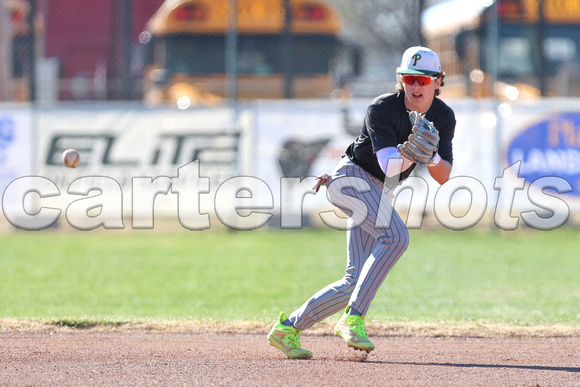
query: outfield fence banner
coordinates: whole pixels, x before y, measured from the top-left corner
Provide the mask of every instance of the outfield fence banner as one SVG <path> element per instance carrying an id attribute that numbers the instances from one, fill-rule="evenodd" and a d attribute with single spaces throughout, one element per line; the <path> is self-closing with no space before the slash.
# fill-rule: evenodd
<path id="1" fill-rule="evenodd" d="M 569 119 L 563 123 L 560 113 L 540 103 L 497 104 L 493 101 L 471 100 L 446 101 L 455 111 L 457 123 L 454 141 L 454 161 L 451 181 L 443 188 L 430 177 L 426 168 L 416 168 L 412 176 L 395 191 L 395 208 L 406 217 L 407 225 L 420 228 L 426 215 L 434 217 L 436 222 L 450 228 L 467 228 L 489 218 L 503 228 L 510 229 L 522 225 L 520 214 L 537 228 L 548 228 L 560 225 L 580 207 L 578 192 L 580 185 L 580 170 L 577 157 L 580 144 L 580 126 L 574 126 L 574 117 L 580 118 L 580 101 L 564 100 L 560 103 Z M 305 189 L 312 187 L 315 176 L 331 172 L 362 127 L 369 100 L 302 102 L 261 101 L 257 104 L 254 129 L 255 145 L 253 173 L 270 186 L 280 209 L 279 215 L 287 215 L 290 224 L 297 224 L 296 217 L 310 214 L 316 218 L 321 210 L 328 210 L 329 204 L 324 195 L 305 195 Z M 524 151 L 518 143 L 514 149 L 514 139 L 539 122 L 550 127 L 550 137 L 534 136 L 523 143 L 530 151 Z M 537 175 L 522 175 L 520 171 L 538 170 L 537 163 L 550 166 L 539 170 L 548 172 L 541 181 Z M 308 184 L 299 185 L 288 177 L 307 178 Z M 303 214 L 295 203 L 300 197 L 304 197 Z M 527 155 L 521 160 L 515 160 L 513 155 Z M 507 157 L 510 148 L 512 157 Z"/>
<path id="2" fill-rule="evenodd" d="M 206 229 L 218 224 L 241 229 L 255 229 L 268 224 L 284 228 L 299 228 L 308 223 L 320 223 L 320 212 L 335 211 L 328 201 L 324 187 L 316 196 L 312 190 L 317 175 L 331 172 L 360 130 L 370 100 L 257 101 L 235 107 L 198 108 L 183 110 L 125 105 L 106 105 L 18 108 L 0 104 L 0 139 L 4 214 L 36 221 L 37 229 L 45 228 L 56 217 L 78 228 L 152 228 L 154 216 L 172 217 L 187 229 Z M 525 224 L 537 228 L 555 228 L 574 218 L 579 211 L 580 161 L 580 102 L 573 100 L 558 101 L 559 111 L 544 106 L 541 101 L 498 105 L 492 101 L 451 100 L 447 103 L 455 110 L 457 123 L 454 145 L 454 165 L 450 181 L 441 187 L 430 177 L 426 168 L 419 168 L 395 192 L 395 206 L 411 228 L 420 228 L 427 217 L 450 229 L 468 228 L 490 219 L 501 229 L 513 229 Z M 77 148 L 81 155 L 81 165 L 73 169 L 64 166 L 60 157 L 66 148 Z M 28 204 L 18 195 L 25 192 Z M 103 222 L 108 216 L 115 221 Z M 131 217 L 131 223 L 121 220 Z"/>
<path id="3" fill-rule="evenodd" d="M 346 130 L 342 104 L 334 102 L 259 101 L 256 105 L 254 125 L 255 148 L 253 154 L 254 160 L 252 174 L 267 183 L 274 199 L 274 212 L 283 224 L 300 226 L 303 217 L 330 207 L 324 190 L 314 196 L 310 190 L 314 184 L 314 178 L 323 173 L 330 173 L 342 156 L 346 148 L 353 138 Z"/>
<path id="4" fill-rule="evenodd" d="M 4 196 L 4 191 L 9 184 L 16 179 L 22 176 L 33 175 L 33 156 L 36 143 L 33 138 L 32 130 L 33 126 L 31 110 L 24 106 L 0 105 L 0 193 L 2 197 L 4 205 L 9 206 L 20 205 L 20 198 L 8 194 Z"/>
<path id="5" fill-rule="evenodd" d="M 199 183 L 198 175 L 208 178 L 208 193 L 214 192 L 221 183 L 240 173 L 243 133 L 248 131 L 247 119 L 234 108 L 199 109 L 183 111 L 176 110 L 98 106 L 89 108 L 83 107 L 41 108 L 36 112 L 37 137 L 35 150 L 36 160 L 34 175 L 38 177 L 33 183 L 46 187 L 44 197 L 37 198 L 36 211 L 41 207 L 59 210 L 69 223 L 75 218 L 77 223 L 97 224 L 108 215 L 116 219 L 109 223 L 110 228 L 124 228 L 124 224 L 119 221 L 119 211 L 123 217 L 145 216 L 145 229 L 153 225 L 151 214 L 155 205 L 155 213 L 164 216 L 176 216 L 178 203 L 176 195 L 171 190 L 171 179 L 177 179 L 181 168 L 194 160 L 199 160 L 196 172 L 181 173 L 180 185 L 187 185 L 190 179 L 192 186 Z M 77 148 L 81 156 L 80 165 L 74 169 L 63 166 L 62 153 L 67 148 Z M 213 199 L 206 195 L 199 195 L 190 201 L 201 201 L 200 207 L 213 207 Z M 48 224 L 54 212 L 43 211 L 50 219 L 39 219 L 40 225 Z M 89 213 L 75 217 L 72 213 L 75 208 Z M 13 155 L 10 162 L 15 163 L 19 158 Z M 141 209 L 141 213 L 135 213 L 134 208 Z M 26 129 L 33 127 L 29 122 Z M 25 144 L 30 147 L 30 140 Z"/>

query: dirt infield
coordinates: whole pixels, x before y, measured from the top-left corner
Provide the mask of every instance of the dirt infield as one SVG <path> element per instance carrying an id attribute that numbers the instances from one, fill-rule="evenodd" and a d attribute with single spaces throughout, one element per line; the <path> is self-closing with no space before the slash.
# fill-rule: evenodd
<path id="1" fill-rule="evenodd" d="M 40 385 L 258 385 L 300 385 L 343 386 L 352 385 L 431 386 L 580 386 L 580 335 L 565 336 L 540 334 L 509 337 L 488 334 L 484 337 L 472 335 L 459 336 L 418 333 L 386 334 L 375 329 L 373 340 L 377 348 L 368 355 L 348 349 L 340 339 L 325 333 L 327 326 L 303 334 L 302 345 L 315 353 L 311 360 L 288 360 L 280 351 L 266 344 L 266 327 L 247 329 L 223 329 L 219 331 L 183 331 L 172 329 L 158 330 L 126 327 L 78 329 L 63 327 L 30 326 L 17 328 L 3 323 L 0 335 L 0 386 Z"/>

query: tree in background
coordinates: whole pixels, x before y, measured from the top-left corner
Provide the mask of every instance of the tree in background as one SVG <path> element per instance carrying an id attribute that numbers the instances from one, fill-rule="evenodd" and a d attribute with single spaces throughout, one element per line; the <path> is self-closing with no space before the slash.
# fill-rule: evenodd
<path id="1" fill-rule="evenodd" d="M 420 16 L 424 8 L 445 0 L 359 0 L 355 2 L 351 0 L 327 0 L 338 8 L 342 16 L 344 24 L 344 37 L 363 47 L 363 72 L 353 86 L 353 94 L 362 97 L 370 97 L 394 88 L 396 79 L 393 75 L 401 57 L 406 48 L 424 43 L 421 34 L 421 21 Z"/>
<path id="2" fill-rule="evenodd" d="M 353 39 L 366 46 L 376 48 L 395 53 L 401 53 L 410 46 L 422 44 L 420 17 L 422 10 L 438 1 L 416 0 L 359 0 L 355 2 L 348 0 L 329 0 L 340 10 L 344 20 L 347 33 Z"/>

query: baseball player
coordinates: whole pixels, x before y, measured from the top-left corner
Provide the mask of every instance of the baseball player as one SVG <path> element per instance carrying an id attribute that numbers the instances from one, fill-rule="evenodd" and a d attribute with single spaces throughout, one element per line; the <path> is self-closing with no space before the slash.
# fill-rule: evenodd
<path id="1" fill-rule="evenodd" d="M 406 178 L 417 165 L 427 168 L 431 176 L 441 185 L 449 179 L 453 161 L 452 142 L 456 122 L 453 110 L 438 98 L 445 76 L 436 53 L 425 47 L 418 46 L 407 49 L 403 55 L 400 67 L 396 71 L 398 80 L 396 92 L 377 97 L 368 108 L 360 134 L 348 148 L 330 176 L 324 175 L 317 178 L 316 192 L 324 184 L 327 188 L 330 202 L 348 213 L 347 244 L 347 265 L 344 277 L 320 290 L 288 316 L 283 312 L 267 337 L 269 344 L 278 348 L 290 358 L 311 359 L 312 352 L 300 347 L 300 332 L 346 308 L 334 330 L 335 335 L 341 337 L 349 347 L 368 352 L 376 348 L 366 335 L 364 320 L 370 305 L 384 279 L 406 250 L 409 242 L 408 230 L 392 204 L 392 189 Z"/>

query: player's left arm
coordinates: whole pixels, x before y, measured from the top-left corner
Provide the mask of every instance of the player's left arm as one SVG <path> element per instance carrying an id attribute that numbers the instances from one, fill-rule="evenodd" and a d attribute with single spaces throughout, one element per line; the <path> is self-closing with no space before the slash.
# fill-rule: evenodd
<path id="1" fill-rule="evenodd" d="M 456 121 L 452 110 L 444 122 L 438 123 L 438 127 L 440 138 L 437 153 L 432 163 L 428 164 L 428 170 L 430 174 L 439 184 L 443 184 L 449 180 L 452 168 L 453 160 L 453 151 L 452 140 L 454 136 Z"/>
<path id="2" fill-rule="evenodd" d="M 452 164 L 445 160 L 441 158 L 437 164 L 433 165 L 429 165 L 428 168 L 430 174 L 439 184 L 443 184 L 449 180 L 450 175 L 452 167 Z"/>

